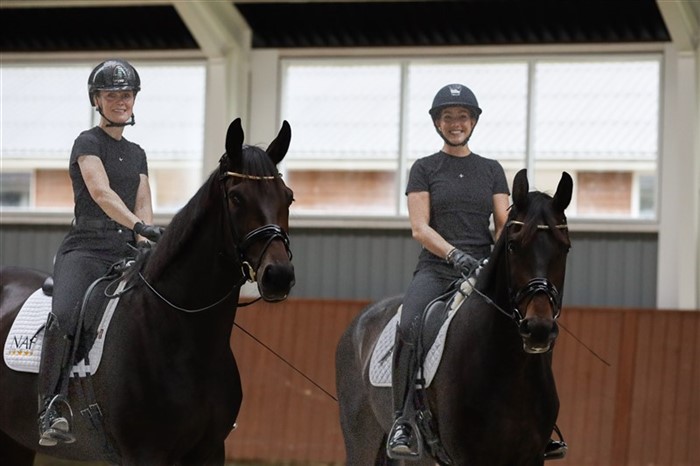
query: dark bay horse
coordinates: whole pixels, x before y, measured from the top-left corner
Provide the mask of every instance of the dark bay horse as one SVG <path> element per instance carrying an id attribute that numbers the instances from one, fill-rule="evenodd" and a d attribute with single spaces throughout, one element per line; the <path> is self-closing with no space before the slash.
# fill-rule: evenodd
<path id="1" fill-rule="evenodd" d="M 558 333 L 557 318 L 560 312 L 567 254 L 570 244 L 564 211 L 570 202 L 573 185 L 571 177 L 563 173 L 554 197 L 540 192 L 530 192 L 525 170 L 521 170 L 514 179 L 513 202 L 506 225 L 471 293 L 453 319 L 448 331 L 441 363 L 426 394 L 439 439 L 450 462 L 440 460 L 439 464 L 452 464 L 458 466 L 527 466 L 543 464 L 545 449 L 557 418 L 559 403 L 551 367 L 552 347 Z M 372 352 L 383 327 L 397 311 L 401 296 L 372 304 L 362 311 L 341 337 L 336 351 L 336 380 L 348 466 L 398 464 L 387 458 L 385 451 L 386 437 L 392 422 L 391 388 L 376 388 L 369 383 L 368 368 Z M 409 463 L 424 466 L 435 464 L 436 459 L 425 459 Z"/>
<path id="2" fill-rule="evenodd" d="M 292 133 L 287 121 L 267 150 L 245 145 L 240 118 L 230 124 L 221 163 L 186 206 L 173 218 L 160 241 L 126 273 L 131 278 L 111 321 L 99 369 L 90 377 L 103 418 L 103 433 L 78 413 L 85 407 L 85 400 L 76 379 L 70 381 L 69 398 L 74 411 L 73 429 L 78 441 L 49 448 L 38 446 L 37 413 L 37 375 L 13 371 L 0 362 L 0 464 L 16 466 L 31 465 L 36 451 L 68 459 L 108 461 L 125 465 L 224 465 L 224 440 L 232 430 L 242 399 L 240 376 L 229 344 L 241 286 L 248 278 L 256 281 L 261 297 L 267 301 L 285 300 L 295 281 L 287 233 L 289 210 L 294 195 L 281 179 L 276 166 L 287 153 Z M 20 306 L 48 275 L 19 268 L 4 268 L 0 280 L 0 340 L 4 342 Z"/>

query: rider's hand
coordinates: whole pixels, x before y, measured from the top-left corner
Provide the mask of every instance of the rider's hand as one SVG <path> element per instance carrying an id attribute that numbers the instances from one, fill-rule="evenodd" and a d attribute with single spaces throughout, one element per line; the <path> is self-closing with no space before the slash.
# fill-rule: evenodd
<path id="1" fill-rule="evenodd" d="M 138 222 L 133 226 L 133 231 L 137 234 L 151 241 L 156 242 L 160 239 L 164 231 L 164 228 L 157 226 L 144 224 L 143 222 Z"/>
<path id="2" fill-rule="evenodd" d="M 457 271 L 465 274 L 469 274 L 473 270 L 478 267 L 479 261 L 473 257 L 461 250 L 454 247 L 447 255 L 446 259 Z"/>

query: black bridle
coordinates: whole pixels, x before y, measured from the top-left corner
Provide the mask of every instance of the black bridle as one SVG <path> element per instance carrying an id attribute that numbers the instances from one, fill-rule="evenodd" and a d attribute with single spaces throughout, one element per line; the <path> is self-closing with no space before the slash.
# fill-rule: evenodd
<path id="1" fill-rule="evenodd" d="M 274 224 L 264 225 L 253 230 L 248 233 L 239 241 L 236 239 L 239 237 L 233 225 L 230 212 L 227 205 L 228 199 L 228 194 L 225 189 L 224 180 L 230 176 L 248 180 L 259 181 L 274 180 L 280 178 L 280 174 L 265 176 L 252 175 L 226 171 L 221 174 L 220 178 L 223 194 L 224 209 L 226 213 L 226 219 L 236 252 L 235 256 L 240 264 L 243 278 L 241 284 L 246 281 L 257 282 L 256 271 L 264 255 L 271 244 L 275 240 L 281 240 L 291 261 L 292 255 L 288 233 L 278 225 Z M 248 250 L 255 242 L 264 241 L 264 246 L 261 250 L 254 267 L 249 258 Z"/>
<path id="2" fill-rule="evenodd" d="M 244 278 L 250 281 L 255 282 L 257 278 L 255 269 L 247 259 L 248 253 L 248 248 L 254 243 L 258 241 L 266 241 L 259 255 L 256 263 L 259 265 L 263 256 L 272 242 L 277 239 L 282 241 L 289 259 L 292 260 L 292 255 L 289 238 L 286 232 L 279 226 L 275 224 L 268 224 L 253 230 L 246 235 L 237 247 L 239 260 Z"/>
<path id="3" fill-rule="evenodd" d="M 554 284 L 546 277 L 536 277 L 529 280 L 523 287 L 516 289 L 513 288 L 511 283 L 510 262 L 508 258 L 509 228 L 514 225 L 519 225 L 523 227 L 524 223 L 516 220 L 511 220 L 506 223 L 504 232 L 505 236 L 504 246 L 506 249 L 506 265 L 508 270 L 507 281 L 511 312 L 507 312 L 497 306 L 498 310 L 510 318 L 520 327 L 524 319 L 524 317 L 520 311 L 518 306 L 521 302 L 531 300 L 536 294 L 541 293 L 546 295 L 554 312 L 553 318 L 556 322 L 561 313 L 562 301 L 562 296 Z M 537 230 L 550 230 L 552 226 L 541 224 L 536 225 Z M 555 225 L 552 228 L 561 229 L 568 229 L 568 225 L 564 223 Z"/>
<path id="4" fill-rule="evenodd" d="M 288 234 L 279 225 L 269 224 L 256 228 L 245 235 L 240 242 L 236 240 L 239 236 L 234 229 L 227 203 L 228 197 L 223 181 L 229 176 L 238 177 L 251 180 L 273 180 L 282 175 L 266 176 L 247 175 L 228 171 L 221 174 L 219 178 L 223 195 L 223 207 L 226 214 L 226 222 L 237 253 L 233 255 L 240 265 L 241 269 L 241 278 L 226 295 L 209 305 L 195 309 L 183 308 L 173 303 L 154 288 L 139 270 L 138 276 L 157 297 L 176 310 L 188 313 L 196 313 L 208 310 L 217 306 L 227 300 L 235 289 L 239 288 L 247 281 L 256 282 L 256 269 L 247 258 L 249 246 L 259 241 L 266 241 L 258 257 L 257 266 L 261 261 L 263 256 L 272 242 L 277 239 L 282 241 L 290 261 L 292 256 Z M 252 304 L 262 298 L 258 298 L 250 302 L 237 305 L 241 307 Z"/>

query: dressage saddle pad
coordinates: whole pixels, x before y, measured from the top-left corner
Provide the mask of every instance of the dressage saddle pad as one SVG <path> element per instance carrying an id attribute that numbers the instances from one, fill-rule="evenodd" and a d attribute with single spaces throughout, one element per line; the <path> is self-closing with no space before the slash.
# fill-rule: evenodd
<path id="1" fill-rule="evenodd" d="M 6 364 L 11 369 L 22 372 L 38 373 L 40 364 L 43 339 L 43 330 L 38 330 L 46 323 L 51 307 L 52 298 L 44 294 L 42 290 L 38 289 L 29 297 L 16 317 L 4 346 L 3 356 Z M 71 371 L 71 377 L 75 376 L 84 377 L 95 373 L 99 366 L 102 355 L 107 329 L 119 300 L 119 294 L 124 288 L 127 282 L 123 281 L 119 284 L 116 293 L 117 297 L 110 299 L 97 330 L 97 337 L 87 357 L 77 363 Z"/>
<path id="2" fill-rule="evenodd" d="M 377 387 L 392 387 L 392 356 L 397 328 L 401 315 L 402 306 L 399 306 L 398 310 L 385 326 L 374 348 L 370 361 L 369 371 L 370 383 Z M 423 373 L 426 388 L 430 385 L 436 373 L 440 363 L 444 347 L 447 331 L 454 316 L 461 306 L 465 299 L 472 291 L 474 280 L 466 280 L 460 284 L 460 290 L 455 292 L 447 303 L 447 316 L 440 328 L 433 343 L 427 352 L 423 364 Z"/>
<path id="3" fill-rule="evenodd" d="M 373 386 L 380 387 L 391 387 L 392 383 L 392 356 L 394 343 L 401 312 L 401 307 L 394 317 L 387 323 L 378 339 L 371 357 L 369 371 L 370 381 Z M 433 344 L 427 353 L 424 362 L 424 370 L 425 386 L 428 387 L 437 371 L 442 355 L 447 330 L 452 319 L 456 313 L 456 310 L 450 310 L 447 318 L 440 329 L 436 338 Z"/>

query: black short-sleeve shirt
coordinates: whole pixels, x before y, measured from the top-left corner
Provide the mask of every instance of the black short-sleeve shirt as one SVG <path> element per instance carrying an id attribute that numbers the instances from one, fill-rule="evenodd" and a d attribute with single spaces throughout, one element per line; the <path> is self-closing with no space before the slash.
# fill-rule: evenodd
<path id="1" fill-rule="evenodd" d="M 78 162 L 79 157 L 85 155 L 93 155 L 99 157 L 103 164 L 109 180 L 111 189 L 115 191 L 129 209 L 134 211 L 141 174 L 148 175 L 148 169 L 145 151 L 138 145 L 123 138 L 115 140 L 99 127 L 95 127 L 81 133 L 75 140 L 70 158 L 69 171 L 72 182 L 75 206 L 74 212 L 76 217 L 107 218 L 106 214 L 92 198 L 83 179 Z"/>
<path id="2" fill-rule="evenodd" d="M 428 192 L 430 196 L 430 226 L 452 245 L 479 258 L 485 257 L 489 254 L 493 239 L 489 229 L 490 216 L 493 212 L 493 195 L 502 193 L 510 195 L 503 167 L 496 161 L 473 153 L 465 157 L 456 157 L 441 151 L 418 160 L 412 165 L 406 190 L 406 195 L 412 192 Z M 420 258 L 424 260 L 442 260 L 423 248 Z"/>

